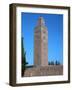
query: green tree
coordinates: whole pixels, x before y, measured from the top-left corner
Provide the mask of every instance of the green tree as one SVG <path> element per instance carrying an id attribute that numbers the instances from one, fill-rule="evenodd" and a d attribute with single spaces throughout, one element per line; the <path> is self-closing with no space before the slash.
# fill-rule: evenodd
<path id="1" fill-rule="evenodd" d="M 47 64 L 51 65 L 54 65 L 54 61 L 52 61 Z"/>
<path id="2" fill-rule="evenodd" d="M 55 65 L 60 65 L 60 62 L 56 60 Z"/>
<path id="3" fill-rule="evenodd" d="M 24 72 L 26 68 L 26 64 L 27 66 L 28 62 L 26 62 L 26 53 L 24 49 L 23 41 L 23 37 L 22 37 L 21 41 L 22 45 L 21 43 L 22 47 L 21 46 L 22 50 L 22 77 L 24 74 Z"/>
<path id="4" fill-rule="evenodd" d="M 48 62 L 48 65 L 51 65 L 51 62 Z"/>

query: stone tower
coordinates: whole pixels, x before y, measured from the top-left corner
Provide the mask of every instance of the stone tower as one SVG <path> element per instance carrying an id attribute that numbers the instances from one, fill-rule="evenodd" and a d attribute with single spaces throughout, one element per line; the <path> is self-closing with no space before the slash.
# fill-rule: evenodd
<path id="1" fill-rule="evenodd" d="M 46 25 L 45 27 L 45 22 L 43 17 L 39 17 L 37 25 L 35 28 L 34 37 L 34 65 L 37 66 L 47 66 L 48 64 L 48 31 Z"/>

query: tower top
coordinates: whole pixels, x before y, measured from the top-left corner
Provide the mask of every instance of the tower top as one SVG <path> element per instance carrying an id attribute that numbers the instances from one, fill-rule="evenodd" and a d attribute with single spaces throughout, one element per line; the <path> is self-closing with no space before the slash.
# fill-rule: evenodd
<path id="1" fill-rule="evenodd" d="M 38 25 L 41 26 L 45 26 L 45 22 L 43 17 L 40 16 L 38 20 Z"/>

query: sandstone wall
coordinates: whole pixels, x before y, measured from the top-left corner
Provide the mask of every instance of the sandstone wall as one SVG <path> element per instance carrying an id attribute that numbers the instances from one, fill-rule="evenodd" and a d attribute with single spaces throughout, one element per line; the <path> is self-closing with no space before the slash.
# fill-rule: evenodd
<path id="1" fill-rule="evenodd" d="M 25 73 L 24 71 L 24 75 L 25 77 L 38 76 L 43 76 L 56 75 L 62 75 L 63 73 L 63 66 L 61 65 L 50 65 L 46 66 L 42 67 L 43 66 L 39 67 L 32 67 L 26 68 Z"/>

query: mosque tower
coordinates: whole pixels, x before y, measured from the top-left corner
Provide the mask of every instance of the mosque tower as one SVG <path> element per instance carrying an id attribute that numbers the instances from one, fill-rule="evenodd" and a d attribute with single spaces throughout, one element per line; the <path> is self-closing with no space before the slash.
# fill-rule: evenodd
<path id="1" fill-rule="evenodd" d="M 39 17 L 37 24 L 34 31 L 34 65 L 37 66 L 48 66 L 48 32 L 47 28 L 45 24 L 44 18 L 43 17 Z"/>

